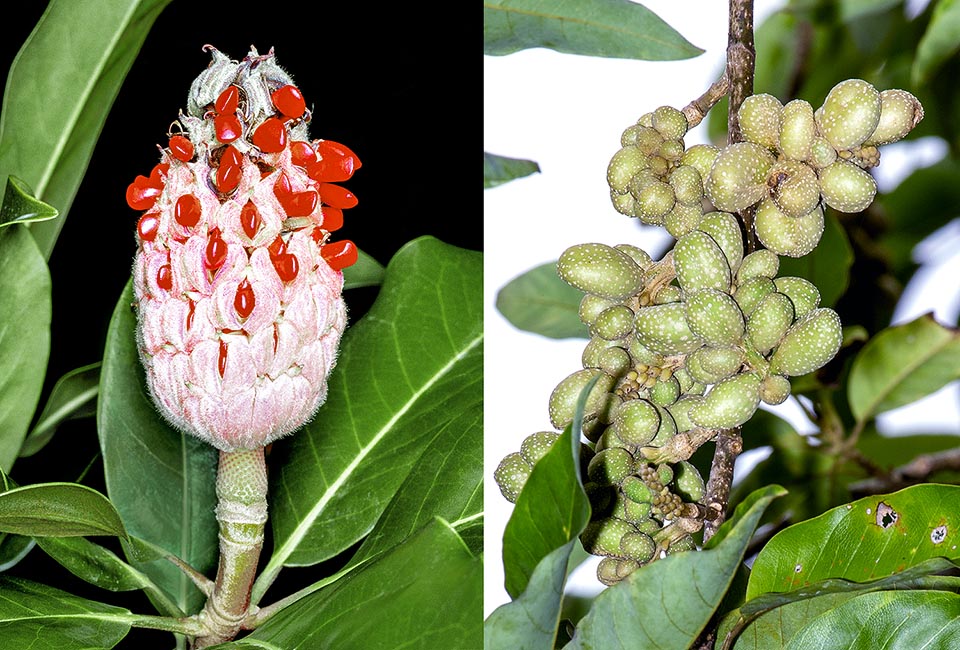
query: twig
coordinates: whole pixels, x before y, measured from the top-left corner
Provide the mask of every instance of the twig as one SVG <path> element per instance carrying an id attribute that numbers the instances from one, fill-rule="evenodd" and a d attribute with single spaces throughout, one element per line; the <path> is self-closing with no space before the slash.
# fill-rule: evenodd
<path id="1" fill-rule="evenodd" d="M 682 111 L 686 118 L 690 129 L 698 125 L 717 102 L 729 93 L 729 82 L 725 72 L 719 79 L 712 84 L 702 95 L 685 106 Z"/>
<path id="2" fill-rule="evenodd" d="M 710 472 L 710 476 L 706 486 L 704 502 L 708 508 L 714 510 L 717 514 L 717 518 L 705 520 L 703 539 L 705 543 L 712 536 L 724 521 L 733 479 L 734 467 L 736 459 L 742 450 L 742 440 L 739 429 L 720 431 L 716 439 L 716 446 Z"/>
<path id="3" fill-rule="evenodd" d="M 960 447 L 952 449 L 918 456 L 908 463 L 892 470 L 885 476 L 866 479 L 850 485 L 849 488 L 852 496 L 859 497 L 895 491 L 911 485 L 923 482 L 937 472 L 947 470 L 960 471 Z"/>

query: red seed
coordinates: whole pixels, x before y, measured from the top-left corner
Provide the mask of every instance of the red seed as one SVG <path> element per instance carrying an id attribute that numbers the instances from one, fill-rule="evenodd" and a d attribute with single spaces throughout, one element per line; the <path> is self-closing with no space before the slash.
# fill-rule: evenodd
<path id="1" fill-rule="evenodd" d="M 165 182 L 163 176 L 166 176 L 169 170 L 169 164 L 163 163 L 157 163 L 151 171 L 149 178 L 150 184 L 151 185 L 162 189 Z"/>
<path id="2" fill-rule="evenodd" d="M 356 196 L 345 188 L 341 186 L 329 183 L 321 183 L 318 188 L 321 200 L 325 205 L 329 205 L 336 208 L 347 209 L 356 206 L 358 202 Z"/>
<path id="3" fill-rule="evenodd" d="M 240 121 L 235 114 L 219 114 L 214 119 L 215 135 L 220 142 L 227 143 L 231 142 L 239 138 L 242 134 L 242 129 Z"/>
<path id="4" fill-rule="evenodd" d="M 299 264 L 295 255 L 291 253 L 283 253 L 270 258 L 281 280 L 287 282 L 294 280 L 298 273 L 299 269 Z"/>
<path id="5" fill-rule="evenodd" d="M 172 289 L 172 272 L 170 264 L 167 264 L 160 267 L 157 273 L 157 285 L 162 289 L 169 291 Z"/>
<path id="6" fill-rule="evenodd" d="M 183 226 L 189 228 L 196 226 L 199 222 L 202 215 L 202 210 L 200 202 L 193 194 L 185 194 L 178 199 L 175 205 L 174 212 L 175 220 Z"/>
<path id="7" fill-rule="evenodd" d="M 249 199 L 241 210 L 240 217 L 241 226 L 249 238 L 253 239 L 259 229 L 262 222 L 259 212 L 255 204 Z"/>
<path id="8" fill-rule="evenodd" d="M 246 319 L 253 311 L 255 304 L 255 297 L 252 287 L 246 278 L 240 284 L 235 295 L 234 306 L 241 319 Z"/>
<path id="9" fill-rule="evenodd" d="M 186 329 L 188 330 L 191 328 L 195 312 L 196 303 L 192 300 L 188 299 L 188 312 L 186 320 Z"/>
<path id="10" fill-rule="evenodd" d="M 141 211 L 150 209 L 155 204 L 158 197 L 162 190 L 162 188 L 151 185 L 150 180 L 146 177 L 139 175 L 128 187 L 126 193 L 126 200 L 129 206 L 135 210 Z"/>
<path id="11" fill-rule="evenodd" d="M 358 258 L 358 251 L 354 243 L 348 239 L 327 244 L 321 247 L 320 251 L 322 256 L 333 270 L 338 271 L 354 264 Z"/>
<path id="12" fill-rule="evenodd" d="M 225 341 L 222 338 L 219 343 L 218 368 L 219 373 L 222 378 L 225 372 L 227 353 L 227 346 Z"/>
<path id="13" fill-rule="evenodd" d="M 280 198 L 281 204 L 288 218 L 289 217 L 306 217 L 313 213 L 319 201 L 319 196 L 317 192 L 313 190 L 305 190 L 307 191 L 293 193 L 286 197 Z"/>
<path id="14" fill-rule="evenodd" d="M 316 153 L 310 144 L 305 141 L 295 141 L 290 143 L 291 155 L 291 160 L 294 165 L 304 168 L 317 160 Z"/>
<path id="15" fill-rule="evenodd" d="M 226 243 L 222 238 L 218 230 L 214 230 L 210 232 L 205 252 L 204 264 L 208 270 L 215 271 L 221 267 L 226 259 L 228 251 L 228 247 Z"/>
<path id="16" fill-rule="evenodd" d="M 236 112 L 238 108 L 239 98 L 239 87 L 235 85 L 230 85 L 220 94 L 215 103 L 215 109 L 218 114 L 232 114 Z"/>
<path id="17" fill-rule="evenodd" d="M 282 202 L 293 194 L 292 187 L 288 176 L 282 171 L 275 182 L 274 189 L 275 196 Z"/>
<path id="18" fill-rule="evenodd" d="M 273 258 L 286 252 L 286 245 L 281 236 L 279 234 L 272 243 L 268 247 L 268 251 Z"/>
<path id="19" fill-rule="evenodd" d="M 220 158 L 220 165 L 240 166 L 242 162 L 243 156 L 234 146 L 228 146 L 224 148 Z"/>
<path id="20" fill-rule="evenodd" d="M 325 206 L 321 209 L 323 219 L 321 224 L 322 228 L 330 232 L 340 229 L 343 225 L 343 213 L 341 209 Z"/>
<path id="21" fill-rule="evenodd" d="M 157 213 L 145 213 L 140 219 L 137 226 L 138 235 L 142 241 L 153 241 L 157 234 L 159 226 L 159 217 Z"/>
<path id="22" fill-rule="evenodd" d="M 227 146 L 220 159 L 220 165 L 216 174 L 216 185 L 221 192 L 226 194 L 232 192 L 238 185 L 242 177 L 242 155 L 233 146 Z"/>
<path id="23" fill-rule="evenodd" d="M 292 118 L 298 118 L 303 115 L 306 109 L 305 101 L 301 93 L 297 87 L 292 85 L 285 85 L 272 93 L 271 98 L 274 104 L 281 113 Z"/>
<path id="24" fill-rule="evenodd" d="M 354 169 L 348 165 L 349 159 L 336 160 L 328 159 L 324 159 L 308 164 L 307 173 L 310 178 L 318 182 L 341 182 L 347 180 L 352 177 Z"/>
<path id="25" fill-rule="evenodd" d="M 265 120 L 255 131 L 252 138 L 253 144 L 266 153 L 277 153 L 281 151 L 285 148 L 287 141 L 287 135 L 285 126 L 277 117 L 272 117 Z"/>
<path id="26" fill-rule="evenodd" d="M 169 141 L 169 147 L 173 156 L 183 162 L 188 162 L 193 158 L 194 152 L 194 147 L 191 141 L 186 137 L 182 135 L 173 135 Z"/>

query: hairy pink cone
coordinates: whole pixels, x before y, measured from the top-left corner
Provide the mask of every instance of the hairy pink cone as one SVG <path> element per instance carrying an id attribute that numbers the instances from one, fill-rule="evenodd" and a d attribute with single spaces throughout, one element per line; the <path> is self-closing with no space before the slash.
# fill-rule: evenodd
<path id="1" fill-rule="evenodd" d="M 161 414 L 176 428 L 190 433 L 225 451 L 259 448 L 305 424 L 327 397 L 327 376 L 335 364 L 340 338 L 346 323 L 342 267 L 356 257 L 331 254 L 356 250 L 351 241 L 330 242 L 331 233 L 342 225 L 342 210 L 355 202 L 352 193 L 310 177 L 306 167 L 323 163 L 325 150 L 331 167 L 344 168 L 344 146 L 324 147 L 322 140 L 309 140 L 306 128 L 312 113 L 299 110 L 299 91 L 274 59 L 273 50 L 262 56 L 254 49 L 239 63 L 208 45 L 214 61 L 193 83 L 188 98 L 188 113 L 179 117 L 182 134 L 175 136 L 150 175 L 137 177 L 126 194 L 132 208 L 150 211 L 139 220 L 134 285 L 138 311 L 138 345 L 150 392 Z M 350 159 L 346 167 L 360 167 Z"/>

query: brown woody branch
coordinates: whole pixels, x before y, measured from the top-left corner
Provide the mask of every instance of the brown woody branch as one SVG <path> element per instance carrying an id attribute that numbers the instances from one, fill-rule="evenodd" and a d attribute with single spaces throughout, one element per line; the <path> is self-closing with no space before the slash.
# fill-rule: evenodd
<path id="1" fill-rule="evenodd" d="M 918 456 L 908 463 L 892 470 L 885 476 L 870 478 L 851 484 L 849 488 L 852 496 L 856 498 L 895 491 L 911 485 L 924 482 L 937 472 L 951 470 L 960 472 L 960 447 L 952 449 Z"/>

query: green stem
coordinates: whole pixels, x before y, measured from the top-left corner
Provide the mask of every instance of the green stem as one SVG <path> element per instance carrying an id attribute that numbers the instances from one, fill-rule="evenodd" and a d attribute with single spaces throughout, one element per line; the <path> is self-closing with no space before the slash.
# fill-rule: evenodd
<path id="1" fill-rule="evenodd" d="M 220 556 L 218 571 L 212 592 L 199 619 L 208 632 L 194 639 L 193 649 L 205 648 L 234 639 L 249 615 L 250 596 L 264 539 L 264 530 L 267 519 L 267 479 L 263 447 L 255 450 L 243 450 L 232 452 L 220 452 L 216 489 L 218 498 L 216 516 L 219 524 Z"/>
<path id="2" fill-rule="evenodd" d="M 201 623 L 197 621 L 195 617 L 181 618 L 175 618 L 134 614 L 124 618 L 132 627 L 161 630 L 183 635 L 188 636 L 196 636 L 204 632 L 204 628 Z"/>

